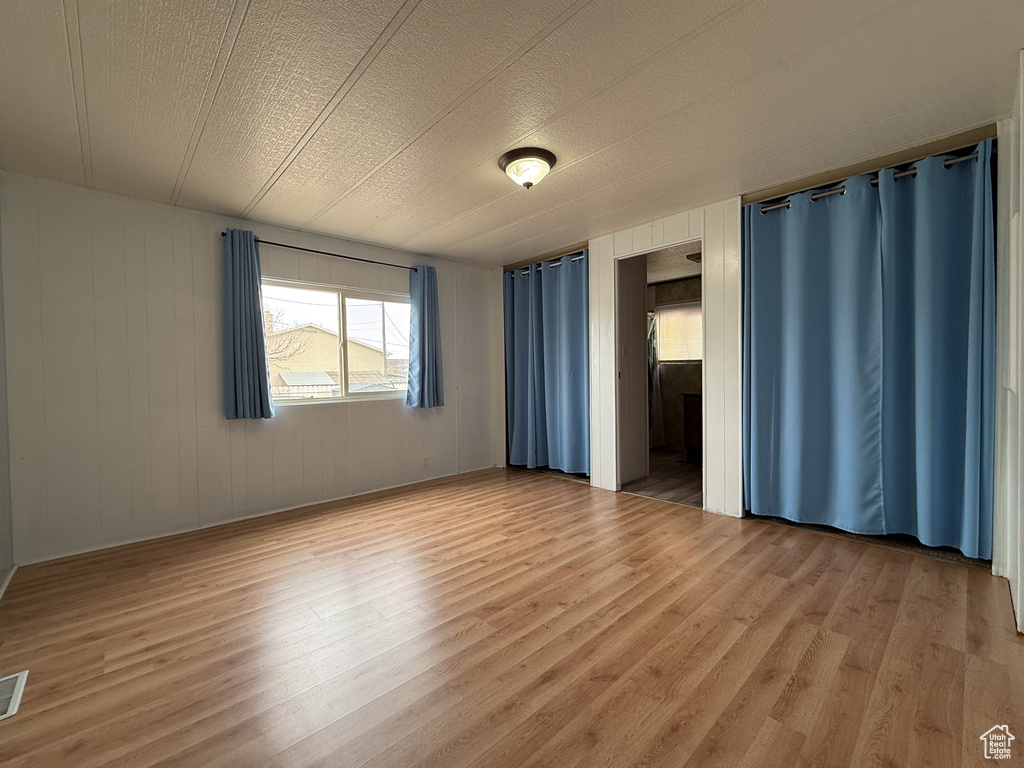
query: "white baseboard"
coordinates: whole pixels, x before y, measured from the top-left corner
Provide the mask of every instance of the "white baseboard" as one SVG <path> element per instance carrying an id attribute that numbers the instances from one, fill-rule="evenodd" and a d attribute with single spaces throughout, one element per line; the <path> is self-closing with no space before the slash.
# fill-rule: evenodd
<path id="1" fill-rule="evenodd" d="M 6 590 L 12 579 L 14 574 L 18 567 L 17 565 L 12 565 L 12 566 L 0 585 L 0 598 L 1 600 Z"/>

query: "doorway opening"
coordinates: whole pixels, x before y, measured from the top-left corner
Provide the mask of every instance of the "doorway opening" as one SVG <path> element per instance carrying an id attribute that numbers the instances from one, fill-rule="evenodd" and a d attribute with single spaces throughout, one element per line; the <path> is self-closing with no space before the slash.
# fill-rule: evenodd
<path id="1" fill-rule="evenodd" d="M 701 508 L 703 504 L 703 324 L 701 280 L 701 241 L 693 241 L 628 259 L 621 259 L 617 272 L 619 296 L 620 415 L 620 465 L 621 491 Z M 642 342 L 641 354 L 632 351 Z"/>

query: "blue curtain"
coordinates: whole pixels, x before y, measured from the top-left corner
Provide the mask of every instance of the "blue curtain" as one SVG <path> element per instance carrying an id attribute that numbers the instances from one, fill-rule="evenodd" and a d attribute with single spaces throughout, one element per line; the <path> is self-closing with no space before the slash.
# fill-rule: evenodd
<path id="1" fill-rule="evenodd" d="M 990 139 L 978 146 L 978 159 L 945 166 L 941 156 L 916 162 L 916 178 L 895 178 L 892 170 L 881 171 L 879 183 L 884 300 L 883 442 L 886 530 L 912 534 L 925 544 L 954 546 L 973 557 L 991 558 L 994 461 L 995 301 L 994 217 L 991 175 L 992 143 Z"/>
<path id="2" fill-rule="evenodd" d="M 792 196 L 790 209 L 760 213 L 760 206 L 745 207 L 746 228 L 744 369 L 747 380 L 744 417 L 749 433 L 744 454 L 747 506 L 755 513 L 832 526 L 851 531 L 875 534 L 884 532 L 880 467 L 882 296 L 877 193 L 866 176 L 846 181 L 846 192 L 812 201 L 810 192 Z"/>
<path id="3" fill-rule="evenodd" d="M 526 268 L 503 273 L 503 285 L 506 374 L 506 425 L 510 464 L 532 467 L 548 465 L 546 398 L 541 307 L 542 295 L 540 284 L 541 274 L 536 264 Z"/>
<path id="4" fill-rule="evenodd" d="M 971 557 L 990 558 L 994 436 L 994 247 L 990 140 L 978 145 L 979 158 L 945 166 L 942 156 L 919 161 L 915 178 L 884 170 L 876 188 L 865 175 L 844 181 L 845 192 L 812 199 L 812 192 L 791 196 L 789 208 L 762 212 L 759 204 L 744 208 L 744 471 L 746 508 L 753 512 L 868 534 L 910 533 L 927 545 L 956 547 Z"/>
<path id="5" fill-rule="evenodd" d="M 226 373 L 225 378 L 226 412 L 228 419 L 266 419 L 274 416 L 274 406 L 271 396 L 266 351 L 258 242 L 251 231 L 228 229 L 225 236 L 226 294 L 225 313 L 226 351 Z"/>
<path id="6" fill-rule="evenodd" d="M 589 269 L 587 252 L 504 273 L 505 350 L 508 445 L 510 463 L 529 467 L 546 466 L 568 472 L 589 474 L 590 444 L 589 421 Z"/>
<path id="7" fill-rule="evenodd" d="M 410 272 L 410 347 L 409 376 L 406 402 L 408 406 L 426 408 L 444 406 L 441 336 L 436 271 L 434 267 L 420 265 Z"/>

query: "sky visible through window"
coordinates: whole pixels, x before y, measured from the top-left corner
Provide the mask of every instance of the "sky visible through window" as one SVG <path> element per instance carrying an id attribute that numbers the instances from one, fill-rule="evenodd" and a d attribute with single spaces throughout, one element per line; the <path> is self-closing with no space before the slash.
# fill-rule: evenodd
<path id="1" fill-rule="evenodd" d="M 299 289 L 265 284 L 262 289 L 265 310 L 273 314 L 273 330 L 278 331 L 313 324 L 338 334 L 339 317 L 338 313 L 337 294 L 306 289 Z"/>
<path id="2" fill-rule="evenodd" d="M 382 343 L 382 331 L 386 338 L 388 358 L 408 359 L 409 305 L 404 303 L 384 302 L 384 312 L 382 317 L 382 301 L 346 298 L 346 322 L 348 338 L 365 343 L 380 350 Z"/>

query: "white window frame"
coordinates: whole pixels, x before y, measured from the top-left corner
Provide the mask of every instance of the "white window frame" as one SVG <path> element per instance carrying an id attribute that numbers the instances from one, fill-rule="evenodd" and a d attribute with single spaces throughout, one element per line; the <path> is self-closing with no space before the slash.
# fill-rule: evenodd
<path id="1" fill-rule="evenodd" d="M 341 394 L 336 397 L 330 397 L 274 400 L 275 407 L 286 407 L 329 403 L 405 399 L 408 388 L 399 389 L 392 391 L 348 392 L 349 357 L 347 323 L 345 303 L 346 298 L 409 304 L 411 299 L 409 294 L 333 285 L 329 284 L 269 277 L 261 277 L 261 286 L 265 285 L 318 291 L 337 294 L 338 298 L 339 328 L 339 389 Z M 382 334 L 382 352 L 386 364 L 386 327 Z"/>

